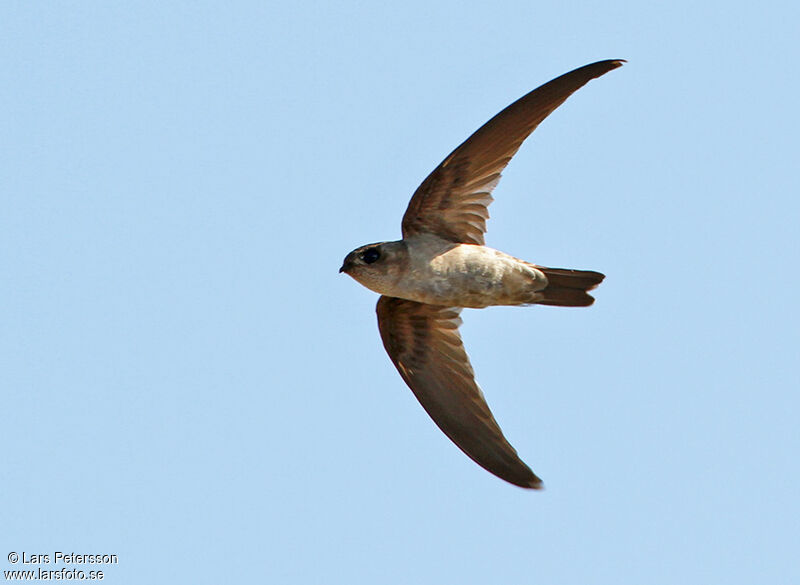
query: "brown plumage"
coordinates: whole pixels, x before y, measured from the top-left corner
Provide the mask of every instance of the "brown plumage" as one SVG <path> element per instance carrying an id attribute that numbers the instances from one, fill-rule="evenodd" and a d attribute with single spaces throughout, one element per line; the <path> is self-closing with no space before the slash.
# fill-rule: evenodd
<path id="1" fill-rule="evenodd" d="M 402 221 L 402 234 L 404 239 L 421 232 L 434 233 L 449 241 L 483 245 L 488 205 L 492 202 L 491 192 L 500 179 L 500 174 L 525 140 L 543 120 L 571 95 L 592 79 L 599 77 L 623 64 L 624 60 L 607 60 L 584 66 L 559 77 L 532 91 L 507 107 L 487 122 L 451 153 L 422 183 L 413 195 Z"/>
<path id="2" fill-rule="evenodd" d="M 594 299 L 587 291 L 594 289 L 603 281 L 604 275 L 599 272 L 565 269 L 539 267 L 548 279 L 548 286 L 542 290 L 543 298 L 535 303 L 540 304 L 558 306 L 589 306 L 594 303 Z"/>
<path id="3" fill-rule="evenodd" d="M 436 306 L 393 297 L 381 296 L 376 307 L 380 332 L 384 347 L 403 378 L 424 408 L 444 433 L 470 457 L 480 465 L 519 487 L 539 488 L 542 482 L 519 457 L 503 435 L 474 379 L 474 373 L 463 345 L 458 329 L 461 323 L 460 309 Z"/>
<path id="4" fill-rule="evenodd" d="M 541 488 L 541 480 L 530 470 L 504 436 L 474 379 L 474 374 L 458 331 L 461 307 L 480 308 L 495 305 L 540 304 L 562 306 L 590 306 L 594 300 L 588 293 L 605 278 L 599 272 L 541 267 L 484 246 L 488 207 L 501 173 L 527 136 L 580 86 L 622 65 L 622 60 L 608 60 L 581 67 L 542 86 L 505 108 L 458 147 L 427 177 L 413 195 L 402 221 L 403 240 L 365 245 L 348 254 L 340 270 L 381 295 L 377 305 L 378 324 L 385 349 L 405 382 L 440 429 L 466 454 L 485 469 L 510 483 L 527 488 Z"/>

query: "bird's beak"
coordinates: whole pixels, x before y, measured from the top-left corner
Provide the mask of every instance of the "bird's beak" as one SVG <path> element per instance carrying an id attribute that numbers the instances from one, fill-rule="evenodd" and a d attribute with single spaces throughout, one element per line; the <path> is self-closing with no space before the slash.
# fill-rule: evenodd
<path id="1" fill-rule="evenodd" d="M 345 258 L 341 268 L 338 270 L 340 275 L 343 271 L 346 275 L 348 271 L 353 265 L 353 254 L 348 254 Z"/>

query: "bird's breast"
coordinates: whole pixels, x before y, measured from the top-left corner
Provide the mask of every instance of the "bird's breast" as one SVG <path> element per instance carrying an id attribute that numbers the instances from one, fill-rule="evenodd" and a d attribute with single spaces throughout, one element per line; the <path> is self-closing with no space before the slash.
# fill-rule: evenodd
<path id="1" fill-rule="evenodd" d="M 408 241 L 409 259 L 409 270 L 397 284 L 399 289 L 395 296 L 437 305 L 479 308 L 495 305 L 514 305 L 530 302 L 531 294 L 545 287 L 547 283 L 545 275 L 528 263 L 485 246 L 421 239 Z"/>

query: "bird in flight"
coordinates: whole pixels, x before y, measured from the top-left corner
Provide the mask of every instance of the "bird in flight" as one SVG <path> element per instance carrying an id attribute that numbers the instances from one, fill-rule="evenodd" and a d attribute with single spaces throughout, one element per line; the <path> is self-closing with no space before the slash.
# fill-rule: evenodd
<path id="1" fill-rule="evenodd" d="M 527 262 L 484 245 L 488 208 L 502 172 L 521 145 L 537 126 L 573 93 L 593 79 L 621 66 L 624 60 L 605 60 L 578 68 L 555 79 L 530 92 L 497 114 L 451 153 L 417 188 L 402 219 L 402 240 L 369 244 L 348 253 L 340 270 L 381 295 L 376 307 L 379 330 L 385 349 L 400 374 L 434 422 L 467 455 L 485 469 L 508 482 L 524 488 L 540 489 L 543 483 L 523 461 L 504 436 L 474 378 L 474 374 L 459 333 L 461 309 L 503 305 L 590 306 L 595 300 L 587 293 L 601 283 L 605 275 L 592 271 L 550 268 Z"/>

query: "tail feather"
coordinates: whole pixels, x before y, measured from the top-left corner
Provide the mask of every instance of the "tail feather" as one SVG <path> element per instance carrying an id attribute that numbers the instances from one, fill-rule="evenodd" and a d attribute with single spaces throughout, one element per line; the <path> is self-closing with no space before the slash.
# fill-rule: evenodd
<path id="1" fill-rule="evenodd" d="M 603 280 L 605 276 L 599 272 L 553 268 L 537 266 L 545 275 L 548 280 L 548 286 L 538 293 L 543 297 L 535 302 L 539 304 L 561 306 L 588 306 L 594 303 L 594 298 L 586 292 L 597 287 Z"/>

